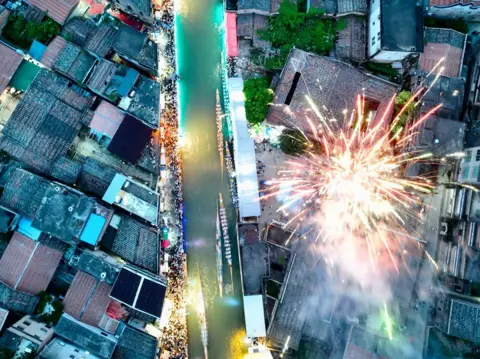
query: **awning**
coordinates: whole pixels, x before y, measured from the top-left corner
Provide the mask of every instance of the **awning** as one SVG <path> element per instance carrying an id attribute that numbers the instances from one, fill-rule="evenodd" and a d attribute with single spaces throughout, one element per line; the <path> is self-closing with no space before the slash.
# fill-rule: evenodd
<path id="1" fill-rule="evenodd" d="M 246 328 L 246 333 L 248 338 L 266 337 L 265 319 L 264 312 L 263 299 L 262 295 L 250 295 L 248 296 L 244 296 L 244 309 Z"/>
<path id="2" fill-rule="evenodd" d="M 235 168 L 237 176 L 237 183 L 239 203 L 239 210 L 240 218 L 257 217 L 261 214 L 258 189 L 258 181 L 256 169 L 255 145 L 253 139 L 249 137 L 245 109 L 245 103 L 243 91 L 243 80 L 240 78 L 229 78 L 230 113 L 234 137 L 234 154 Z"/>
<path id="3" fill-rule="evenodd" d="M 227 12 L 225 14 L 226 22 L 226 26 L 227 48 L 227 56 L 238 56 L 238 49 L 237 34 L 236 13 Z"/>

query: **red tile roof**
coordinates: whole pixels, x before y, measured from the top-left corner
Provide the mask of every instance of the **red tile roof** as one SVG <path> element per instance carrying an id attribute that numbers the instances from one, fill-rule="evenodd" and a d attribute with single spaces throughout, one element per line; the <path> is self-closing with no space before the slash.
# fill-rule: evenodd
<path id="1" fill-rule="evenodd" d="M 424 48 L 424 53 L 420 55 L 419 68 L 427 72 L 429 72 L 437 65 L 441 58 L 445 58 L 442 66 L 438 66 L 434 72 L 439 73 L 441 67 L 444 67 L 443 75 L 449 77 L 459 77 L 461 70 L 461 63 L 463 59 L 463 49 L 454 47 L 448 44 L 432 43 L 427 43 Z"/>
<path id="2" fill-rule="evenodd" d="M 25 270 L 19 283 L 17 289 L 24 292 L 35 294 L 46 289 L 52 278 L 58 266 L 63 255 L 63 253 L 43 245 L 38 245 L 38 246 L 30 260 L 29 264 Z"/>
<path id="3" fill-rule="evenodd" d="M 80 1 L 78 0 L 28 0 L 29 3 L 43 11 L 47 12 L 47 16 L 59 23 L 63 25 L 66 20 L 70 14 Z"/>
<path id="4" fill-rule="evenodd" d="M 63 301 L 64 311 L 76 319 L 79 320 L 86 304 L 92 292 L 96 283 L 96 279 L 89 275 L 83 272 L 78 271 Z"/>
<path id="5" fill-rule="evenodd" d="M 98 326 L 103 315 L 111 300 L 109 296 L 111 291 L 112 287 L 104 282 L 99 282 L 93 293 L 81 318 L 81 321 L 87 324 L 94 326 Z"/>
<path id="6" fill-rule="evenodd" d="M 36 294 L 40 291 L 45 290 L 50 282 L 55 272 L 62 257 L 62 252 L 50 248 L 40 244 L 17 232 L 15 232 L 5 252 L 0 260 L 0 280 L 11 287 L 30 294 Z"/>
<path id="7" fill-rule="evenodd" d="M 12 49 L 5 45 L 0 42 L 0 94 L 2 94 L 22 61 L 23 57 Z"/>
<path id="8" fill-rule="evenodd" d="M 47 68 L 52 69 L 53 65 L 55 62 L 58 55 L 63 49 L 65 46 L 67 42 L 63 37 L 57 36 L 56 36 L 54 40 L 48 45 L 44 53 L 40 62 L 47 67 Z"/>
<path id="9" fill-rule="evenodd" d="M 63 301 L 64 307 L 64 311 L 76 319 L 93 326 L 98 326 L 111 300 L 109 296 L 112 287 L 104 282 L 98 282 L 95 278 L 84 272 L 78 271 Z"/>
<path id="10" fill-rule="evenodd" d="M 17 232 L 15 232 L 2 257 L 0 260 L 0 280 L 6 284 L 13 288 L 15 287 L 27 265 L 30 258 L 36 247 L 36 242 Z"/>

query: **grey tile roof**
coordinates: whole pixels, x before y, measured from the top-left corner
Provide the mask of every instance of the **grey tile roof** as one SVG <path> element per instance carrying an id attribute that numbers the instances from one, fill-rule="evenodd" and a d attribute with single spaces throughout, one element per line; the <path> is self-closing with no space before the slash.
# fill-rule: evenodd
<path id="1" fill-rule="evenodd" d="M 48 187 L 48 182 L 41 177 L 21 169 L 16 169 L 11 174 L 4 188 L 4 190 L 0 199 L 0 204 L 16 212 L 26 216 L 32 219 L 36 213 L 41 203 L 41 200 Z"/>
<path id="2" fill-rule="evenodd" d="M 150 335 L 128 326 L 126 326 L 118 341 L 118 344 L 113 357 L 120 359 L 154 359 L 156 354 L 157 346 L 157 341 L 154 337 Z"/>
<path id="3" fill-rule="evenodd" d="M 238 10 L 252 10 L 250 9 L 263 11 L 270 12 L 271 8 L 271 5 L 270 0 L 238 0 Z"/>
<path id="4" fill-rule="evenodd" d="M 475 342 L 480 342 L 480 305 L 460 300 L 451 300 L 450 305 L 451 306 L 449 320 L 447 330 L 447 334 Z"/>
<path id="5" fill-rule="evenodd" d="M 335 43 L 335 54 L 337 58 L 350 60 L 356 62 L 360 62 L 366 59 L 367 55 L 367 17 L 351 16 L 341 18 L 346 22 L 346 26 L 344 29 L 337 32 L 337 39 Z"/>
<path id="6" fill-rule="evenodd" d="M 457 31 L 450 29 L 438 28 L 434 28 L 424 27 L 424 38 L 427 43 L 433 43 L 448 44 L 454 47 L 462 49 L 464 48 L 465 39 L 465 35 Z"/>
<path id="7" fill-rule="evenodd" d="M 337 14 L 341 15 L 350 14 L 367 14 L 368 7 L 367 4 L 367 0 L 311 0 L 310 3 L 311 8 L 317 9 L 321 9 L 325 10 L 326 14 L 330 15 Z"/>
<path id="8" fill-rule="evenodd" d="M 66 184 L 71 185 L 75 184 L 82 168 L 82 164 L 76 161 L 66 157 L 59 157 L 54 163 L 52 169 L 50 173 L 52 177 Z"/>
<path id="9" fill-rule="evenodd" d="M 110 249 L 115 253 L 132 263 L 149 270 L 154 273 L 158 273 L 158 263 L 159 237 L 157 233 L 148 227 L 130 217 L 124 216 L 121 219 L 120 224 L 112 245 Z"/>
<path id="10" fill-rule="evenodd" d="M 85 46 L 90 34 L 95 28 L 95 24 L 92 22 L 80 17 L 73 18 L 64 25 L 61 32 L 61 36 L 77 45 L 81 47 Z"/>
<path id="11" fill-rule="evenodd" d="M 157 67 L 157 61 L 158 51 L 156 43 L 149 40 L 147 35 L 127 26 L 120 27 L 120 29 L 113 45 L 113 50 L 117 52 L 120 56 L 125 58 L 129 61 L 131 61 L 151 70 L 156 71 Z"/>
<path id="12" fill-rule="evenodd" d="M 329 118 L 335 118 L 340 126 L 344 117 L 343 110 L 354 108 L 356 96 L 364 91 L 366 97 L 373 101 L 378 101 L 380 104 L 377 112 L 382 113 L 387 107 L 389 101 L 397 91 L 397 86 L 389 82 L 362 72 L 352 66 L 337 60 L 312 54 L 295 48 L 291 53 L 285 66 L 274 96 L 274 103 L 278 106 L 271 106 L 267 119 L 270 123 L 292 126 L 298 126 L 308 133 L 312 131 L 306 117 L 311 111 L 310 106 L 305 97 L 307 93 L 321 110 L 325 107 L 328 111 L 322 110 Z M 287 96 L 291 89 L 296 71 L 301 74 L 300 78 L 294 91 L 289 108 L 291 112 L 284 111 L 285 103 Z M 313 115 L 312 119 L 317 118 Z"/>
<path id="13" fill-rule="evenodd" d="M 78 83 L 83 83 L 95 64 L 96 60 L 92 55 L 72 43 L 67 42 L 57 57 L 53 66 L 53 68 Z"/>
<path id="14" fill-rule="evenodd" d="M 86 44 L 85 47 L 86 50 L 90 51 L 100 57 L 104 57 L 108 55 L 111 51 L 117 35 L 117 29 L 110 25 L 106 24 L 101 24 L 91 32 Z"/>
<path id="15" fill-rule="evenodd" d="M 2 131 L 2 139 L 0 147 L 12 156 L 45 174 L 49 174 L 56 160 L 66 155 L 71 144 L 76 135 L 86 120 L 85 110 L 89 107 L 94 97 L 89 93 L 73 84 L 60 75 L 42 68 L 19 103 Z"/>
<path id="16" fill-rule="evenodd" d="M 55 329 L 55 334 L 79 346 L 104 359 L 110 359 L 116 346 L 116 338 L 110 335 L 102 335 L 98 329 L 79 322 L 67 314 L 63 314 Z"/>
<path id="17" fill-rule="evenodd" d="M 14 290 L 9 287 L 4 283 L 0 282 L 0 305 L 7 309 L 23 313 L 29 314 L 33 313 L 38 303 L 39 299 L 37 296 L 29 294 Z"/>
<path id="18" fill-rule="evenodd" d="M 78 185 L 81 189 L 88 192 L 96 195 L 102 197 L 105 193 L 116 173 L 116 172 L 113 168 L 106 166 L 93 158 L 88 158 L 83 166 L 79 176 Z"/>

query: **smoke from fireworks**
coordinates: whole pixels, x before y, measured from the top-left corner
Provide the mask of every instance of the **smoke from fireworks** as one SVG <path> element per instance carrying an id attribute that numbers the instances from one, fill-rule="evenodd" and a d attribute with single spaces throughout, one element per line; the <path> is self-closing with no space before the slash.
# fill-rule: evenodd
<path id="1" fill-rule="evenodd" d="M 297 234 L 317 233 L 313 236 L 321 249 L 323 257 L 333 265 L 341 262 L 350 264 L 349 272 L 361 285 L 372 274 L 392 270 L 398 272 L 403 258 L 399 253 L 404 252 L 408 242 L 418 245 L 407 222 L 411 219 L 418 219 L 419 194 L 431 192 L 434 187 L 426 177 L 406 178 L 404 175 L 406 168 L 419 162 L 432 161 L 432 154 L 408 150 L 420 126 L 433 114 L 441 108 L 441 103 L 409 125 L 407 132 L 397 124 L 410 106 L 415 106 L 423 94 L 430 90 L 422 88 L 414 94 L 401 109 L 397 109 L 397 114 L 391 123 L 389 117 L 393 111 L 395 97 L 391 99 L 383 114 L 374 120 L 367 108 L 365 97 L 360 94 L 356 100 L 356 108 L 349 113 L 345 111 L 343 121 L 331 120 L 319 110 L 311 98 L 305 97 L 317 121 L 307 117 L 310 127 L 308 135 L 299 129 L 304 138 L 294 139 L 302 142 L 307 152 L 296 161 L 288 161 L 286 170 L 282 171 L 281 178 L 272 181 L 272 190 L 264 199 L 281 194 L 284 198 L 283 205 L 278 209 L 289 217 L 284 227 L 293 228 Z"/>

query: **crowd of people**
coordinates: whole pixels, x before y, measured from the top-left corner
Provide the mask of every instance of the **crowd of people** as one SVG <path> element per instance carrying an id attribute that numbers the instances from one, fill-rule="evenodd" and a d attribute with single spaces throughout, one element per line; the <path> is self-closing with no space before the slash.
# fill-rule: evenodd
<path id="1" fill-rule="evenodd" d="M 165 97 L 165 105 L 162 111 L 162 119 L 161 124 L 163 128 L 162 145 L 165 149 L 166 157 L 169 161 L 168 166 L 170 175 L 168 187 L 172 193 L 170 205 L 175 213 L 173 221 L 170 225 L 175 227 L 171 232 L 177 236 L 168 249 L 170 255 L 169 261 L 167 300 L 171 303 L 168 323 L 163 330 L 161 345 L 163 350 L 169 352 L 169 357 L 173 359 L 184 359 L 188 357 L 188 344 L 186 315 L 187 311 L 186 304 L 186 259 L 183 244 L 184 237 L 183 230 L 183 206 L 182 177 L 178 139 L 178 130 L 179 124 L 177 106 L 177 89 L 176 82 L 179 78 L 176 72 L 176 63 L 174 33 L 174 10 L 173 0 L 164 5 L 159 24 L 163 32 L 168 36 L 162 55 L 165 61 L 165 68 L 162 74 L 163 89 Z"/>

